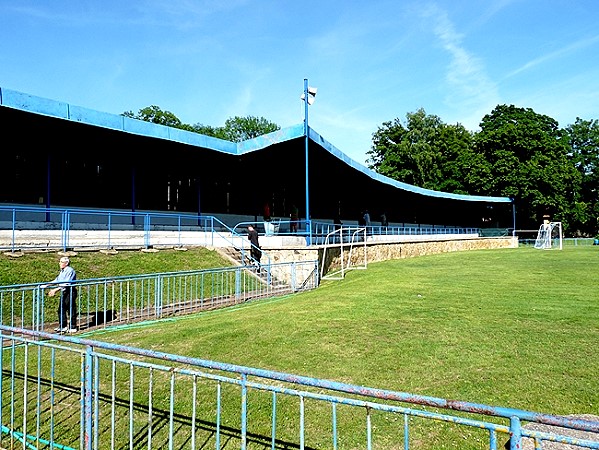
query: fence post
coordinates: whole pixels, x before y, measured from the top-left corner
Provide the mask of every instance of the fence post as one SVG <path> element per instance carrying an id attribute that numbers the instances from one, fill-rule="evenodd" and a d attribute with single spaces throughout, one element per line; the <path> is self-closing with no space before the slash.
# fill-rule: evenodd
<path id="1" fill-rule="evenodd" d="M 241 446 L 241 450 L 245 450 L 247 445 L 247 374 L 243 373 L 241 377 Z"/>
<path id="2" fill-rule="evenodd" d="M 69 238 L 70 218 L 70 214 L 68 210 L 66 210 L 62 212 L 62 225 L 61 223 L 62 229 L 62 242 L 63 250 L 65 253 L 69 244 Z"/>
<path id="3" fill-rule="evenodd" d="M 520 418 L 516 416 L 512 416 L 510 419 L 510 450 L 521 450 L 521 441 L 522 437 L 521 432 L 521 425 Z"/>
<path id="4" fill-rule="evenodd" d="M 33 289 L 33 304 L 32 313 L 33 317 L 32 329 L 36 331 L 43 331 L 43 320 L 42 316 L 43 310 L 42 302 L 43 298 L 42 293 L 43 290 L 38 286 Z"/>
<path id="5" fill-rule="evenodd" d="M 145 247 L 146 249 L 150 248 L 151 243 L 150 242 L 150 227 L 151 229 L 150 222 L 150 218 L 149 214 L 145 214 L 147 215 L 144 215 L 144 241 Z"/>
<path id="6" fill-rule="evenodd" d="M 240 267 L 236 269 L 235 270 L 235 298 L 236 302 L 241 298 L 242 292 L 242 268 Z"/>
<path id="7" fill-rule="evenodd" d="M 156 276 L 155 281 L 155 311 L 156 317 L 159 318 L 162 316 L 163 298 L 163 278 L 160 274 Z"/>
<path id="8" fill-rule="evenodd" d="M 83 376 L 84 392 L 84 400 L 83 398 L 84 406 L 84 444 L 83 448 L 86 450 L 92 450 L 93 446 L 93 416 L 92 412 L 93 392 L 92 388 L 93 384 L 92 373 L 93 375 L 92 364 L 93 366 L 92 346 L 86 346 L 84 370 Z"/>

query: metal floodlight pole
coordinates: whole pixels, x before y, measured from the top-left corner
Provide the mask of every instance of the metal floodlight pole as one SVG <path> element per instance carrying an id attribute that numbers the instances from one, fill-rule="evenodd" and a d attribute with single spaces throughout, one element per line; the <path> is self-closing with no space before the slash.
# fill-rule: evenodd
<path id="1" fill-rule="evenodd" d="M 309 166 L 308 151 L 309 147 L 308 126 L 308 108 L 309 104 L 308 79 L 304 78 L 304 93 L 303 97 L 304 103 L 304 126 L 305 148 L 305 200 L 306 222 L 306 226 L 308 245 L 311 245 L 310 233 L 311 229 L 310 222 L 309 195 Z"/>

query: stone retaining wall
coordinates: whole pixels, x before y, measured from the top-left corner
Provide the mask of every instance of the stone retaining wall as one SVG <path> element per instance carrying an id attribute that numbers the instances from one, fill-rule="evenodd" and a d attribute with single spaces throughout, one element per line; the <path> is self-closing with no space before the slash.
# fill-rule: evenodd
<path id="1" fill-rule="evenodd" d="M 369 263 L 387 260 L 406 258 L 449 252 L 483 249 L 518 248 L 518 239 L 513 237 L 474 238 L 439 240 L 437 236 L 434 240 L 427 240 L 425 236 L 421 236 L 421 241 L 397 242 L 378 242 L 358 243 L 351 247 L 347 244 L 323 246 L 287 248 L 264 248 L 273 263 L 278 262 L 305 261 L 318 259 L 320 268 L 324 274 L 341 266 L 341 254 L 342 248 L 346 267 L 351 255 L 351 265 L 358 266 L 363 266 L 365 261 Z M 363 257 L 366 252 L 366 261 Z M 267 262 L 263 258 L 263 263 Z"/>

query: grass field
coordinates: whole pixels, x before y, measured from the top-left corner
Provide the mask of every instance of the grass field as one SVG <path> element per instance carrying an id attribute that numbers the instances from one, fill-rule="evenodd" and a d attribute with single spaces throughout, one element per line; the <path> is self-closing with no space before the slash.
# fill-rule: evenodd
<path id="1" fill-rule="evenodd" d="M 76 271 L 78 279 L 84 279 L 176 271 L 206 269 L 210 268 L 230 266 L 230 262 L 222 257 L 218 252 L 202 247 L 182 251 L 170 249 L 157 252 L 123 251 L 113 254 L 109 254 L 96 251 L 80 252 L 71 257 L 71 264 Z M 38 283 L 54 279 L 60 270 L 58 262 L 60 257 L 56 252 L 32 252 L 16 258 L 0 254 L 0 286 L 19 284 Z"/>
<path id="2" fill-rule="evenodd" d="M 561 251 L 543 251 L 530 248 L 458 252 L 370 264 L 367 270 L 350 272 L 343 281 L 327 281 L 314 291 L 252 303 L 230 310 L 214 311 L 129 329 L 107 330 L 90 338 L 207 359 L 416 394 L 561 415 L 599 413 L 599 294 L 596 284 L 599 271 L 599 248 L 591 246 L 566 247 Z M 465 442 L 464 432 L 441 437 L 439 424 L 429 424 L 422 429 L 423 437 L 413 448 L 486 448 L 478 443 Z M 127 263 L 140 270 L 147 255 L 135 255 L 141 260 Z M 393 433 L 398 424 L 380 427 L 378 432 Z M 98 276 L 104 255 L 96 255 Z M 388 446 L 393 438 L 389 437 L 382 448 L 401 448 Z M 360 448 L 350 441 L 345 448 Z"/>
<path id="3" fill-rule="evenodd" d="M 182 319 L 176 323 L 152 324 L 152 334 L 122 331 L 109 336 L 116 341 L 149 348 L 156 344 L 153 336 L 160 335 L 161 350 L 172 349 L 192 356 L 413 393 L 558 414 L 597 413 L 599 409 L 599 292 L 596 285 L 599 272 L 599 250 L 593 246 L 555 251 L 541 251 L 532 249 L 490 250 L 447 254 L 370 264 L 367 271 L 352 272 L 342 282 L 327 282 L 317 290 L 299 295 L 249 305 L 231 312 L 212 313 Z M 183 343 L 177 338 L 182 334 L 195 337 Z"/>

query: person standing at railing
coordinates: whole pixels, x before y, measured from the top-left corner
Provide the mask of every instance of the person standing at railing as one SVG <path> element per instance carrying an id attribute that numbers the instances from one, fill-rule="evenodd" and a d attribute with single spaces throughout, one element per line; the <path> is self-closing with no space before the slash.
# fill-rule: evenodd
<path id="1" fill-rule="evenodd" d="M 340 217 L 339 213 L 338 212 L 335 216 L 334 221 L 334 227 L 335 233 L 333 242 L 337 243 L 341 242 L 343 239 L 343 233 L 342 228 L 343 224 Z"/>
<path id="2" fill-rule="evenodd" d="M 366 229 L 366 233 L 367 235 L 371 233 L 370 226 L 371 228 L 371 221 L 370 214 L 368 210 L 365 210 L 363 218 L 363 222 Z"/>
<path id="3" fill-rule="evenodd" d="M 385 213 L 383 212 L 380 217 L 381 227 L 383 227 L 385 230 L 388 226 L 388 221 Z"/>
<path id="4" fill-rule="evenodd" d="M 270 205 L 267 201 L 264 205 L 263 210 L 263 217 L 265 222 L 267 222 L 271 221 L 271 216 Z"/>
<path id="5" fill-rule="evenodd" d="M 290 229 L 291 233 L 296 233 L 298 228 L 299 215 L 299 211 L 296 205 L 294 203 L 291 208 L 290 221 Z"/>
<path id="6" fill-rule="evenodd" d="M 370 227 L 371 226 L 371 222 L 370 215 L 368 210 L 365 210 L 363 218 L 363 222 L 366 227 Z"/>
<path id="7" fill-rule="evenodd" d="M 59 327 L 54 330 L 57 332 L 66 332 L 73 333 L 77 331 L 77 288 L 71 284 L 76 280 L 76 271 L 70 265 L 70 259 L 66 256 L 60 258 L 59 263 L 60 267 L 60 271 L 57 277 L 47 284 L 42 286 L 43 289 L 52 285 L 58 285 L 47 292 L 48 297 L 53 297 L 59 290 L 61 294 L 58 310 Z"/>
<path id="8" fill-rule="evenodd" d="M 260 268 L 260 261 L 262 253 L 260 246 L 259 241 L 258 233 L 252 225 L 248 225 L 248 238 L 251 244 L 250 254 L 253 259 L 257 262 L 258 268 Z"/>

